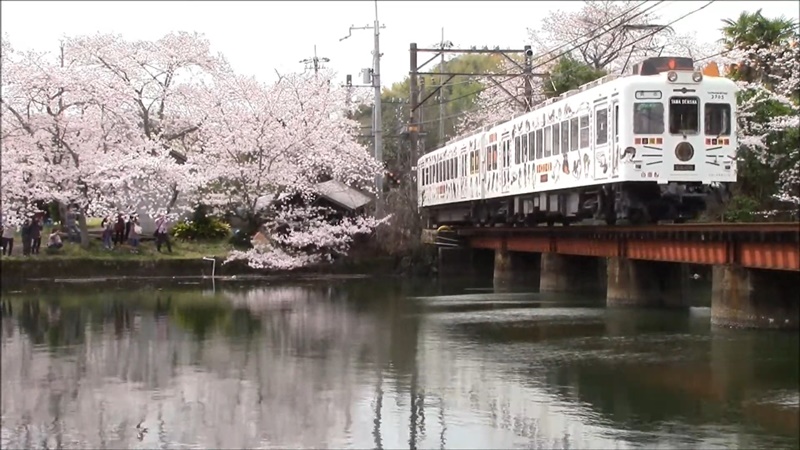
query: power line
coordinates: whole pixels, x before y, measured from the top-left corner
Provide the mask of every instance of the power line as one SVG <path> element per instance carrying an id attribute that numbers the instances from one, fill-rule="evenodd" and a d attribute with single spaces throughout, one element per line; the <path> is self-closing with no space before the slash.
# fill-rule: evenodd
<path id="1" fill-rule="evenodd" d="M 542 63 L 537 64 L 533 69 L 539 68 L 563 56 L 572 52 L 595 39 L 617 29 L 662 3 L 665 0 L 661 0 L 653 5 L 618 24 L 596 35 L 594 33 L 604 28 L 605 24 L 587 33 L 592 36 L 589 39 L 574 46 L 568 50 Z M 584 36 L 565 43 L 536 56 L 534 59 L 538 59 L 551 54 L 585 37 Z M 492 87 L 492 85 L 487 85 L 473 92 L 448 100 L 447 103 L 459 100 L 474 95 L 478 94 Z M 621 18 L 625 18 L 626 15 L 640 7 L 650 0 L 646 0 L 625 11 L 609 21 L 609 23 L 613 22 Z M 501 85 L 513 79 L 519 76 L 509 76 L 511 77 L 500 82 Z M 644 37 L 651 36 L 656 33 L 652 33 Z M 621 50 L 628 46 L 623 46 Z M 512 70 L 507 70 L 507 74 Z M 657 32 L 661 31 L 660 28 Z M 633 43 L 639 42 L 638 40 Z"/>
<path id="2" fill-rule="evenodd" d="M 709 6 L 717 0 L 712 0 L 704 5 L 674 20 L 654 31 L 648 34 L 643 36 L 636 40 L 623 46 L 620 50 L 624 49 L 633 45 L 656 34 L 664 29 L 693 14 Z M 451 115 L 447 117 L 450 118 L 457 117 L 471 112 L 490 108 L 498 105 L 503 102 L 498 102 L 485 106 L 480 106 Z M 486 86 L 473 93 L 458 97 L 454 99 L 450 99 L 447 103 L 455 101 L 483 91 L 492 86 Z M 572 71 L 568 69 L 564 74 L 570 74 Z M 503 99 L 503 101 L 508 101 L 511 99 Z M 563 53 L 555 58 L 557 58 L 563 55 Z M 543 64 L 552 61 L 552 59 L 551 60 L 541 64 Z M 501 82 L 502 83 L 507 82 L 508 80 Z M 577 68 L 575 68 L 571 70 L 577 70 Z"/>

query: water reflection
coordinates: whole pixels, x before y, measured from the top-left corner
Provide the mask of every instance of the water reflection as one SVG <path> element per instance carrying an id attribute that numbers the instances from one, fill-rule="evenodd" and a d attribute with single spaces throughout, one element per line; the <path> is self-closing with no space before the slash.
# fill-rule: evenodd
<path id="1" fill-rule="evenodd" d="M 722 447 L 779 448 L 798 445 L 798 334 L 710 330 L 707 308 L 680 312 L 612 310 L 597 307 L 597 299 L 567 299 L 530 293 L 492 293 L 476 285 L 424 285 L 364 280 L 250 287 L 244 286 L 185 286 L 178 288 L 107 289 L 104 294 L 61 290 L 29 296 L 5 294 L 2 303 L 2 446 L 33 448 L 212 448 L 531 448 Z"/>

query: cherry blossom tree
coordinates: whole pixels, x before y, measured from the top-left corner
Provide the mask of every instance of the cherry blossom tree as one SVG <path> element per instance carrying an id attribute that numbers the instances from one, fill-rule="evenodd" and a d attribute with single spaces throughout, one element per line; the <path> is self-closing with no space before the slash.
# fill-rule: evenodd
<path id="1" fill-rule="evenodd" d="M 288 268 L 298 267 L 346 252 L 353 235 L 369 231 L 380 222 L 371 219 L 338 217 L 328 209 L 312 205 L 318 194 L 318 183 L 332 179 L 370 191 L 380 167 L 366 148 L 357 142 L 358 123 L 347 117 L 346 91 L 332 84 L 330 73 L 285 75 L 269 87 L 252 78 L 233 75 L 220 77 L 200 95 L 204 102 L 194 105 L 208 113 L 197 141 L 202 149 L 195 157 L 203 165 L 214 169 L 205 173 L 207 188 L 199 191 L 204 203 L 226 213 L 234 213 L 249 223 L 247 233 L 262 229 L 269 237 L 269 243 L 256 243 L 253 249 L 232 255 L 233 259 L 247 258 L 253 267 Z"/>
<path id="2" fill-rule="evenodd" d="M 198 101 L 194 96 L 196 86 L 211 82 L 214 78 L 232 72 L 223 56 L 212 54 L 209 41 L 197 33 L 170 33 L 157 41 L 127 41 L 116 35 L 101 35 L 78 37 L 67 42 L 68 52 L 79 61 L 96 69 L 118 97 L 126 99 L 119 112 L 135 124 L 136 139 L 151 147 L 151 152 L 163 156 L 166 151 L 175 161 L 147 164 L 147 170 L 134 175 L 139 183 L 130 188 L 142 189 L 141 183 L 158 183 L 157 189 L 145 189 L 147 199 L 141 205 L 164 205 L 165 212 L 177 213 L 182 211 L 169 211 L 177 206 L 178 193 L 182 191 L 190 192 L 198 186 L 196 173 L 202 170 L 190 156 L 196 149 L 196 136 L 205 117 L 205 113 L 192 105 Z M 190 204 L 183 204 L 181 209 L 189 208 Z"/>
<path id="3" fill-rule="evenodd" d="M 168 35 L 157 43 L 127 42 L 116 36 L 104 35 L 65 39 L 56 56 L 32 52 L 15 54 L 4 41 L 3 87 L 3 161 L 12 161 L 16 166 L 3 167 L 10 173 L 3 186 L 4 210 L 28 211 L 32 200 L 54 201 L 78 206 L 84 245 L 89 244 L 85 220 L 87 215 L 105 215 L 136 204 L 147 213 L 175 206 L 178 191 L 196 188 L 196 166 L 174 157 L 186 153 L 186 143 L 191 134 L 197 131 L 200 119 L 187 116 L 185 104 L 190 98 L 182 94 L 195 69 L 205 69 L 207 74 L 225 66 L 224 61 L 209 56 L 207 43 L 198 36 L 184 34 Z"/>
<path id="4" fill-rule="evenodd" d="M 279 76 L 279 81 L 269 86 L 231 72 L 223 58 L 210 53 L 208 42 L 198 35 L 177 32 L 154 42 L 126 41 L 112 34 L 65 39 L 57 54 L 15 51 L 3 40 L 2 133 L 2 212 L 5 220 L 17 224 L 37 201 L 55 201 L 79 207 L 84 244 L 88 244 L 85 217 L 105 215 L 134 204 L 151 214 L 167 209 L 175 213 L 201 202 L 217 208 L 218 212 L 242 214 L 269 236 L 268 243 L 257 243 L 251 251 L 234 253 L 232 259 L 247 258 L 254 267 L 291 268 L 330 259 L 347 251 L 355 235 L 368 232 L 382 222 L 373 218 L 344 216 L 318 204 L 320 182 L 334 180 L 369 191 L 381 167 L 356 140 L 359 124 L 350 118 L 346 91 L 332 84 L 330 73 Z"/>
<path id="5" fill-rule="evenodd" d="M 792 203 L 796 205 L 800 203 L 800 47 L 795 40 L 786 40 L 767 46 L 756 44 L 743 48 L 735 48 L 716 59 L 719 64 L 731 68 L 727 74 L 737 81 L 740 89 L 737 122 L 740 147 L 738 154 L 740 165 L 745 171 L 749 169 L 748 161 L 754 159 L 772 173 L 777 175 L 778 189 L 775 196 L 778 200 Z"/>
<path id="6" fill-rule="evenodd" d="M 540 27 L 528 30 L 534 48 L 541 54 L 547 54 L 557 47 L 559 52 L 569 51 L 570 55 L 596 69 L 602 69 L 617 73 L 648 56 L 659 54 L 687 55 L 697 58 L 713 54 L 715 49 L 705 45 L 699 45 L 694 33 L 680 35 L 665 27 L 660 28 L 659 6 L 655 4 L 647 6 L 635 1 L 586 0 L 580 10 L 574 11 L 554 10 L 544 17 Z"/>

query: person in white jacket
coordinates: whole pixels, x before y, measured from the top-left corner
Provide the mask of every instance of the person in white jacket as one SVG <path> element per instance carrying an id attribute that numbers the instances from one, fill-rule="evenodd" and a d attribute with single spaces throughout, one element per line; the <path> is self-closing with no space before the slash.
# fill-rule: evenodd
<path id="1" fill-rule="evenodd" d="M 8 224 L 3 228 L 2 237 L 2 255 L 10 256 L 13 250 L 14 236 L 17 228 L 9 224 Z"/>

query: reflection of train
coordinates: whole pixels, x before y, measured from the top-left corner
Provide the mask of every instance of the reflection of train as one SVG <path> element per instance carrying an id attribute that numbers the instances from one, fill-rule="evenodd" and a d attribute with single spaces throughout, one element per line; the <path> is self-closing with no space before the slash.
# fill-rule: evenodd
<path id="1" fill-rule="evenodd" d="M 666 219 L 680 221 L 697 216 L 703 209 L 712 184 L 736 181 L 735 153 L 737 146 L 735 125 L 736 87 L 732 80 L 695 71 L 691 58 L 661 57 L 648 59 L 633 67 L 633 74 L 621 77 L 610 75 L 543 103 L 532 111 L 450 142 L 445 146 L 421 157 L 418 162 L 418 205 L 428 214 L 430 225 L 469 223 L 568 223 L 584 219 L 604 220 L 611 225 L 621 218 L 637 224 Z"/>

